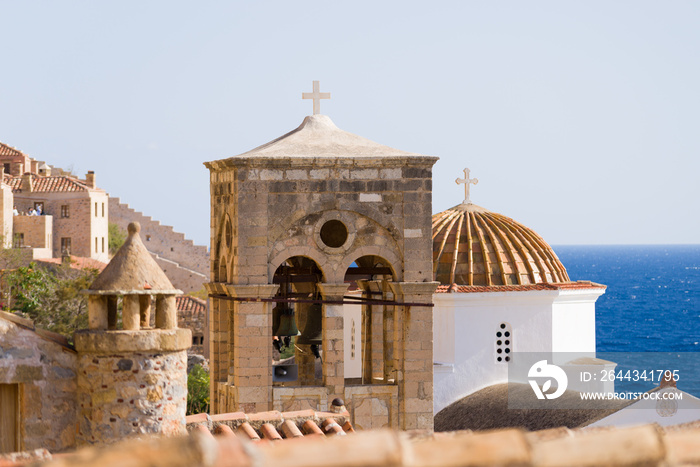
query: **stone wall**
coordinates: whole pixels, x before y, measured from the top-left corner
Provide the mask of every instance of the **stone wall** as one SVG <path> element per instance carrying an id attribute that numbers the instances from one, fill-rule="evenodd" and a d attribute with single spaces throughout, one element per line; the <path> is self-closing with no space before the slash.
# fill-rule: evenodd
<path id="1" fill-rule="evenodd" d="M 16 206 L 21 213 L 25 213 L 38 202 L 43 203 L 44 207 L 43 214 L 53 216 L 53 227 L 52 244 L 54 257 L 61 257 L 61 238 L 71 238 L 71 255 L 91 258 L 107 263 L 109 259 L 108 244 L 108 229 L 109 207 L 106 193 L 101 190 L 93 191 L 65 192 L 27 192 L 17 193 L 14 198 Z"/>
<path id="2" fill-rule="evenodd" d="M 191 332 L 182 329 L 160 330 L 138 331 L 79 331 L 75 334 L 76 346 L 79 356 L 77 365 L 78 403 L 78 423 L 77 445 L 115 442 L 124 437 L 146 433 L 172 435 L 184 433 L 187 392 L 187 349 L 191 342 Z"/>
<path id="3" fill-rule="evenodd" d="M 3 183 L 0 186 L 0 242 L 4 248 L 8 248 L 12 246 L 13 216 L 14 196 L 10 187 Z"/>
<path id="4" fill-rule="evenodd" d="M 176 299 L 178 320 L 177 327 L 191 330 L 193 337 L 192 347 L 187 351 L 190 353 L 202 355 L 206 358 L 210 358 L 205 348 L 205 337 L 208 341 L 207 331 L 207 301 L 195 297 L 187 296 L 178 296 Z"/>
<path id="5" fill-rule="evenodd" d="M 121 203 L 119 198 L 109 197 L 109 221 L 118 225 L 125 230 L 130 222 L 139 222 L 141 226 L 141 236 L 146 247 L 166 273 L 175 287 L 187 293 L 202 290 L 202 284 L 208 280 L 209 264 L 209 253 L 206 246 L 195 245 L 192 241 L 185 238 L 184 234 L 176 232 L 171 226 L 163 226 L 160 222 L 130 208 L 128 204 Z"/>
<path id="6" fill-rule="evenodd" d="M 0 384 L 18 384 L 20 392 L 20 424 L 21 450 L 45 448 L 52 452 L 64 451 L 75 446 L 76 407 L 76 354 L 61 336 L 45 331 L 34 329 L 33 322 L 0 311 Z"/>
<path id="7" fill-rule="evenodd" d="M 346 273 L 353 264 L 371 268 L 389 268 L 392 276 L 392 295 L 397 301 L 413 304 L 375 313 L 391 314 L 392 329 L 385 331 L 384 326 L 368 326 L 362 333 L 373 332 L 366 342 L 376 342 L 374 353 L 367 355 L 368 383 L 373 381 L 372 367 L 383 379 L 391 371 L 393 388 L 357 389 L 352 393 L 362 425 L 370 427 L 386 425 L 402 429 L 432 429 L 432 293 L 438 283 L 432 282 L 431 199 L 433 158 L 429 157 L 298 157 L 238 157 L 207 163 L 211 171 L 211 283 L 207 285 L 210 290 L 237 299 L 230 306 L 222 299 L 212 298 L 212 382 L 213 411 L 222 411 L 218 401 L 226 401 L 226 410 L 268 410 L 276 404 L 320 404 L 302 386 L 288 391 L 296 398 L 292 402 L 270 399 L 270 358 L 261 358 L 270 346 L 270 305 L 253 301 L 265 297 L 254 292 L 269 286 L 278 267 L 293 257 L 311 258 L 323 276 L 313 285 L 323 300 L 323 385 L 327 390 L 327 401 L 346 396 L 344 362 L 344 328 L 342 306 L 338 305 L 347 290 Z M 216 394 L 225 387 L 226 395 Z"/>
<path id="8" fill-rule="evenodd" d="M 14 236 L 23 235 L 22 245 L 15 245 L 20 246 L 36 248 L 51 248 L 51 241 L 53 230 L 53 216 L 47 215 L 40 216 L 14 216 Z"/>

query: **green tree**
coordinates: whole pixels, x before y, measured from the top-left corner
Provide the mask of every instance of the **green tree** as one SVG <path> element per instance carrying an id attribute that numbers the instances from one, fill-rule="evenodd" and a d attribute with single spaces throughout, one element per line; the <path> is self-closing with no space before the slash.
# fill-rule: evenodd
<path id="1" fill-rule="evenodd" d="M 38 327 L 62 334 L 71 341 L 73 332 L 78 329 L 87 328 L 88 321 L 87 310 L 87 297 L 79 292 L 88 288 L 98 275 L 98 271 L 94 269 L 87 269 L 79 270 L 71 268 L 67 263 L 54 268 L 37 266 L 34 262 L 26 267 L 20 267 L 7 274 L 5 278 L 9 291 L 10 300 L 9 308 L 34 321 Z"/>
<path id="2" fill-rule="evenodd" d="M 187 415 L 209 412 L 209 395 L 210 377 L 208 372 L 203 369 L 201 365 L 195 365 L 188 375 L 187 390 L 188 388 L 187 401 Z"/>
<path id="3" fill-rule="evenodd" d="M 109 222 L 108 225 L 108 243 L 109 251 L 110 255 L 114 255 L 124 243 L 127 237 L 127 233 L 122 229 L 115 223 Z"/>

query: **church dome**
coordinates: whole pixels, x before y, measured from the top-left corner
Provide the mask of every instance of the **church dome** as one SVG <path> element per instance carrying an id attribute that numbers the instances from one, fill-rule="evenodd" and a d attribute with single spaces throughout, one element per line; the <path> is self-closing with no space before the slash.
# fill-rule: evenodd
<path id="1" fill-rule="evenodd" d="M 511 286 L 566 282 L 570 281 L 566 270 L 550 246 L 535 232 L 510 218 L 470 203 L 464 203 L 432 216 L 433 253 L 433 270 L 435 279 L 444 285 L 483 286 Z"/>

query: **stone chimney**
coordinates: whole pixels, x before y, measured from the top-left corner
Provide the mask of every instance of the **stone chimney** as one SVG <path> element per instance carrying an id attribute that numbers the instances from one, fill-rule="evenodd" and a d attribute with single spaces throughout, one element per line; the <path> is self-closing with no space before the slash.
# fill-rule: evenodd
<path id="1" fill-rule="evenodd" d="M 25 173 L 22 177 L 21 189 L 23 192 L 27 192 L 29 193 L 33 192 L 33 185 L 32 174 L 30 173 Z"/>
<path id="2" fill-rule="evenodd" d="M 86 185 L 90 188 L 96 188 L 95 181 L 95 176 L 94 171 L 88 171 L 86 175 Z"/>
<path id="3" fill-rule="evenodd" d="M 32 173 L 38 173 L 39 161 L 35 160 L 36 159 L 31 159 L 30 162 L 30 170 L 28 170 Z"/>
<path id="4" fill-rule="evenodd" d="M 88 329 L 77 330 L 74 335 L 75 348 L 78 354 L 77 391 L 80 403 L 78 428 L 76 436 L 77 445 L 112 443 L 129 436 L 146 434 L 181 435 L 186 432 L 185 419 L 187 400 L 187 350 L 192 344 L 191 330 L 177 328 L 177 313 L 175 296 L 183 293 L 175 288 L 141 242 L 139 223 L 131 223 L 128 227 L 129 236 L 110 262 L 87 290 L 82 291 L 88 298 Z M 155 299 L 155 329 L 149 326 L 153 299 Z M 118 327 L 118 297 L 122 297 L 121 328 Z"/>
<path id="5" fill-rule="evenodd" d="M 45 162 L 41 162 L 38 169 L 38 174 L 43 176 L 46 177 L 51 176 L 51 167 L 47 164 Z"/>

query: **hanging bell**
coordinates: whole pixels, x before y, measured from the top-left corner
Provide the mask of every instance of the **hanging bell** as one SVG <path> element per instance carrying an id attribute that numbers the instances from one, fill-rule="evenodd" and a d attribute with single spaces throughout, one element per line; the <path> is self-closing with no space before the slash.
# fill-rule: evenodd
<path id="1" fill-rule="evenodd" d="M 312 304 L 308 311 L 306 324 L 301 335 L 297 340 L 297 344 L 316 345 L 322 345 L 322 306 L 319 304 Z"/>
<path id="2" fill-rule="evenodd" d="M 278 329 L 280 324 L 281 310 L 283 309 L 282 305 L 278 304 L 272 310 L 272 325 L 273 335 L 277 335 L 273 333 Z"/>
<path id="3" fill-rule="evenodd" d="M 299 334 L 296 324 L 295 316 L 293 309 L 289 308 L 282 308 L 280 312 L 280 318 L 279 325 L 273 333 L 276 336 L 295 336 Z"/>

